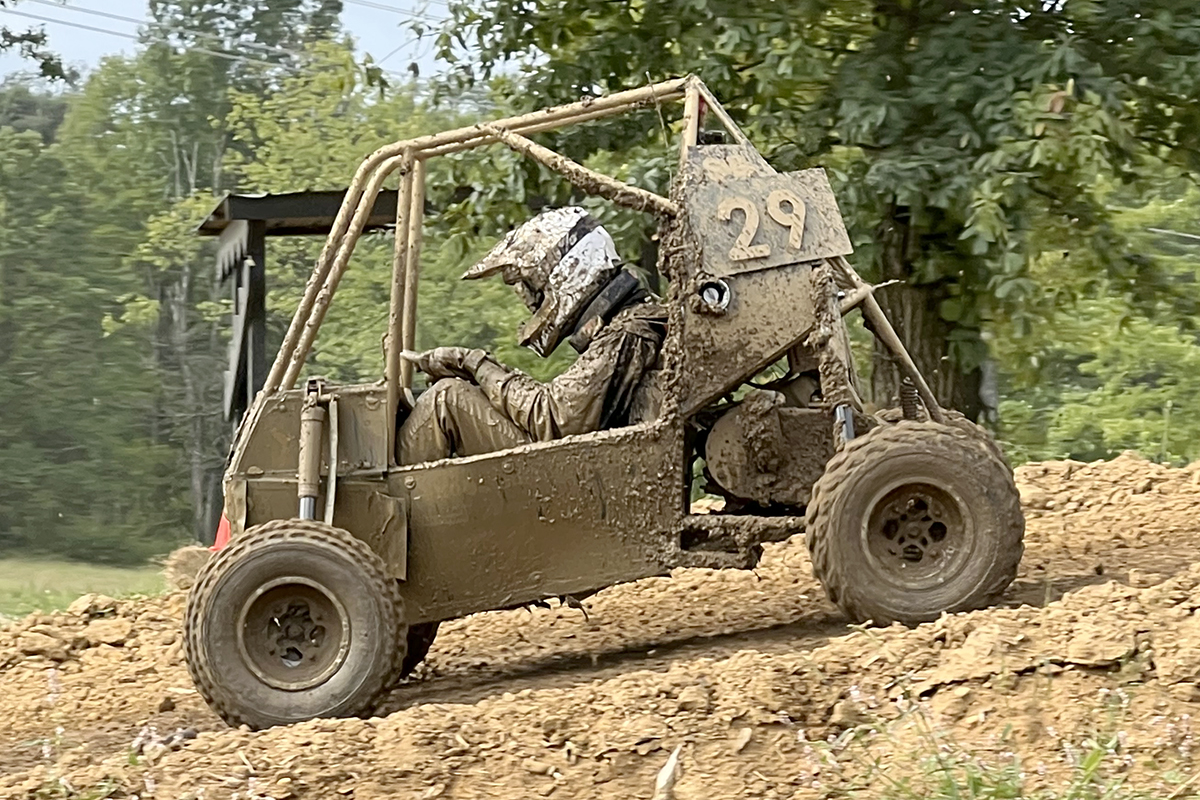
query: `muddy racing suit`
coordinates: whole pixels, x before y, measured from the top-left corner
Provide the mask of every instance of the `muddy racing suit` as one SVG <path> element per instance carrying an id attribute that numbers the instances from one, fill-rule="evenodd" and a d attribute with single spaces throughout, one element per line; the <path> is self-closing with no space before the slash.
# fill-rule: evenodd
<path id="1" fill-rule="evenodd" d="M 622 309 L 592 337 L 591 343 L 572 366 L 547 384 L 497 363 L 482 350 L 465 351 L 461 367 L 462 377 L 443 377 L 419 398 L 397 436 L 397 456 L 400 464 L 412 464 L 453 456 L 467 456 L 629 424 L 630 408 L 641 380 L 656 361 L 666 330 L 666 310 L 658 303 L 641 300 Z"/>

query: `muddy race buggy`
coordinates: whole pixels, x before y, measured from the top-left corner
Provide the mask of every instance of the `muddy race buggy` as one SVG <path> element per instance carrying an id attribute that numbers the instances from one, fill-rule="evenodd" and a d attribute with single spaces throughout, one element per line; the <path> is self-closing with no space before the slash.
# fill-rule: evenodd
<path id="1" fill-rule="evenodd" d="M 317 717 L 362 714 L 423 659 L 443 619 L 573 596 L 685 567 L 751 569 L 764 545 L 806 532 L 815 571 L 831 598 L 853 621 L 914 623 L 995 602 L 1011 581 L 1021 555 L 1024 526 L 1011 470 L 986 432 L 939 405 L 864 281 L 844 259 L 853 250 L 828 181 L 820 168 L 779 175 L 769 166 L 701 81 L 688 77 L 386 146 L 365 159 L 354 178 L 262 390 L 241 423 L 225 478 L 225 510 L 233 538 L 202 570 L 188 600 L 185 643 L 188 668 L 201 694 L 228 723 L 260 728 Z M 660 219 L 660 272 L 668 280 L 669 327 L 656 374 L 662 402 L 626 427 L 525 445 L 488 454 L 398 467 L 394 446 L 397 428 L 412 407 L 411 366 L 400 354 L 413 346 L 424 205 L 424 164 L 430 158 L 499 143 L 537 161 L 588 193 Z M 384 381 L 346 387 L 316 379 L 294 386 L 385 178 L 398 170 L 400 183 Z M 680 166 L 668 198 L 603 176 L 529 139 L 531 134 L 682 100 Z M 857 396 L 843 316 L 855 308 L 907 379 L 903 408 L 870 417 Z M 725 499 L 723 511 L 693 514 L 691 497 L 702 488 Z"/>

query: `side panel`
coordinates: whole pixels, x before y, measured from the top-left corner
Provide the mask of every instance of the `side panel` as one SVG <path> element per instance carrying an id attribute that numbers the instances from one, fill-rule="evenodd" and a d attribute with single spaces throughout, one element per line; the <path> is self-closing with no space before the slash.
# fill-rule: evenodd
<path id="1" fill-rule="evenodd" d="M 729 296 L 727 308 L 714 310 L 701 301 L 702 286 L 685 302 L 683 312 L 683 369 L 687 379 L 681 383 L 681 412 L 688 415 L 716 400 L 777 359 L 814 327 L 815 321 L 810 299 L 812 295 L 811 268 L 809 264 L 793 264 L 772 269 L 727 276 L 724 280 Z"/>
<path id="2" fill-rule="evenodd" d="M 569 594 L 665 572 L 678 555 L 677 527 L 684 511 L 682 435 L 678 428 L 659 423 L 541 443 L 496 453 L 394 470 L 390 478 L 393 494 L 406 501 L 409 511 L 408 579 L 402 588 L 413 621 L 449 618 L 486 609 L 509 607 L 548 596 Z"/>
<path id="3" fill-rule="evenodd" d="M 249 417 L 243 423 L 246 435 L 239 438 L 225 477 L 225 513 L 236 535 L 246 528 L 269 520 L 294 517 L 299 509 L 296 488 L 300 413 L 304 390 L 292 390 L 279 394 L 253 406 Z M 387 463 L 387 416 L 385 390 L 381 383 L 351 386 L 328 386 L 327 392 L 338 399 L 338 494 L 335 505 L 335 523 L 342 525 L 343 510 L 351 500 L 343 495 L 358 481 L 376 487 L 371 491 L 385 491 Z M 323 437 L 322 476 L 328 475 L 330 437 L 327 429 Z M 324 509 L 325 478 L 316 508 Z"/>
<path id="4" fill-rule="evenodd" d="M 404 500 L 390 496 L 386 479 L 347 478 L 339 479 L 335 501 L 333 524 L 348 531 L 365 542 L 387 562 L 391 574 L 400 579 L 407 577 L 407 527 L 408 515 Z M 245 526 L 250 527 L 275 519 L 295 517 L 297 510 L 297 481 L 292 477 L 252 477 L 246 481 Z M 325 486 L 323 481 L 316 508 L 323 509 L 325 502 Z"/>
<path id="5" fill-rule="evenodd" d="M 381 383 L 350 386 L 329 386 L 327 392 L 337 398 L 339 406 L 338 454 L 340 476 L 372 474 L 382 476 L 388 467 L 386 391 Z M 295 477 L 298 461 L 300 411 L 304 396 L 303 389 L 294 389 L 269 398 L 255 409 L 256 415 L 245 422 L 252 427 L 245 442 L 240 442 L 231 464 L 230 473 L 255 474 L 284 473 Z M 327 467 L 329 454 L 329 437 L 327 431 L 324 437 L 323 473 Z"/>

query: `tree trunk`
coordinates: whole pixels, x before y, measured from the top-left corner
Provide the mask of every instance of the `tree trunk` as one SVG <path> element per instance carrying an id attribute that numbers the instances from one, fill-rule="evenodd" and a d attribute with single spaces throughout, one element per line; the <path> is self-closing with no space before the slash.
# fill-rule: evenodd
<path id="1" fill-rule="evenodd" d="M 875 296 L 941 405 L 959 410 L 972 420 L 978 419 L 983 409 L 980 393 L 982 373 L 978 366 L 965 371 L 949 354 L 950 335 L 967 332 L 977 337 L 979 333 L 944 320 L 939 313 L 940 304 L 951 295 L 952 278 L 928 284 L 913 285 L 914 264 L 921 252 L 919 238 L 908 221 L 907 209 L 893 207 L 881 227 L 879 238 L 882 248 L 880 263 L 881 282 L 899 281 L 878 291 Z M 871 381 L 873 403 L 882 408 L 899 405 L 900 371 L 889 353 L 876 342 Z"/>
<path id="2" fill-rule="evenodd" d="M 206 515 L 205 491 L 206 477 L 204 453 L 204 420 L 199 389 L 192 374 L 189 341 L 189 305 L 191 290 L 191 264 L 184 263 L 178 282 L 169 288 L 170 308 L 171 339 L 178 366 L 187 431 L 184 438 L 188 466 L 189 486 L 193 512 L 193 536 L 199 540 L 205 535 Z"/>

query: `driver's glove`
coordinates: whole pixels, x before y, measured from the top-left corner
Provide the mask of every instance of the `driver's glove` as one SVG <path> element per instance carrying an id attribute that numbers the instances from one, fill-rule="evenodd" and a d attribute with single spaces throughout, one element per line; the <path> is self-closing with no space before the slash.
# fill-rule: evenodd
<path id="1" fill-rule="evenodd" d="M 475 351 L 462 347 L 438 347 L 430 350 L 414 354 L 408 357 L 415 367 L 435 381 L 440 379 L 454 377 L 472 381 L 473 374 L 466 364 L 467 359 Z"/>

